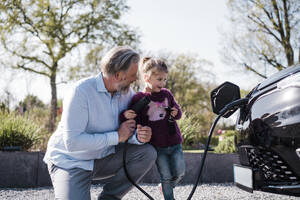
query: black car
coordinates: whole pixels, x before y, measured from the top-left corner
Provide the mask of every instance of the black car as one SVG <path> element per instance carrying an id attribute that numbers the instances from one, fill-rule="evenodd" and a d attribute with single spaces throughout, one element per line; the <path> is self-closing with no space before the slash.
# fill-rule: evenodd
<path id="1" fill-rule="evenodd" d="M 250 192 L 254 190 L 258 190 L 275 193 L 296 196 L 300 196 L 300 65 L 288 68 L 277 73 L 259 84 L 244 98 L 240 99 L 239 87 L 231 83 L 227 82 L 212 91 L 211 96 L 213 109 L 215 113 L 219 114 L 224 111 L 221 116 L 228 117 L 239 108 L 239 114 L 236 126 L 239 132 L 236 138 L 236 143 L 240 160 L 240 165 L 234 165 L 234 181 L 237 186 Z M 232 106 L 225 112 L 224 107 L 228 106 L 228 102 Z"/>

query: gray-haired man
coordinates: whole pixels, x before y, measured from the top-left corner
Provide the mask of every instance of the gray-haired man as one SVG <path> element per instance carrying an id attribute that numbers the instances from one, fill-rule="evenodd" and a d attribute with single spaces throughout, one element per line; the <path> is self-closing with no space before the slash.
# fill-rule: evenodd
<path id="1" fill-rule="evenodd" d="M 76 200 L 90 200 L 90 186 L 93 178 L 101 179 L 110 177 L 109 182 L 104 185 L 102 193 L 99 195 L 99 199 L 120 199 L 133 187 L 125 175 L 122 165 L 123 144 L 129 137 L 129 143 L 127 157 L 127 168 L 132 177 L 135 181 L 139 181 L 154 164 L 156 157 L 156 151 L 151 145 L 143 144 L 150 140 L 152 132 L 150 128 L 145 126 L 135 132 L 136 125 L 134 120 L 128 120 L 120 125 L 118 118 L 120 112 L 127 108 L 127 106 L 134 92 L 130 88 L 130 84 L 136 80 L 138 67 L 139 55 L 131 49 L 126 47 L 116 47 L 109 51 L 104 57 L 101 62 L 101 73 L 97 76 L 88 78 L 78 81 L 64 100 L 62 117 L 57 129 L 50 139 L 48 145 L 44 160 L 48 165 L 48 167 L 55 193 L 55 199 Z"/>

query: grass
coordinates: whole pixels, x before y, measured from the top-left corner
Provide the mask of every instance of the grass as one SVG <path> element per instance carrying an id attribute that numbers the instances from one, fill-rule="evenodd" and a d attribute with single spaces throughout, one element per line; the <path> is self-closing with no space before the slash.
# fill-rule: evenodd
<path id="1" fill-rule="evenodd" d="M 204 150 L 203 149 L 199 150 L 195 149 L 197 150 L 183 150 L 184 153 L 204 153 Z M 214 153 L 214 151 L 208 151 L 208 153 Z"/>
<path id="2" fill-rule="evenodd" d="M 184 153 L 202 153 L 205 151 L 203 150 L 183 150 Z"/>

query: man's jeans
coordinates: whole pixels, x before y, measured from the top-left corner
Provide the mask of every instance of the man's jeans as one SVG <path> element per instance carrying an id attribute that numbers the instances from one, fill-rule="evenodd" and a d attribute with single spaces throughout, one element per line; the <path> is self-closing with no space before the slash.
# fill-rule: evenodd
<path id="1" fill-rule="evenodd" d="M 94 162 L 94 171 L 87 171 L 79 168 L 69 169 L 63 169 L 50 163 L 48 167 L 54 189 L 56 199 L 65 200 L 90 200 L 90 188 L 92 179 L 102 179 L 109 178 L 109 182 L 104 185 L 102 193 L 99 195 L 98 199 L 105 200 L 116 200 L 120 199 L 132 188 L 132 184 L 128 180 L 126 176 L 122 165 L 124 145 L 122 144 L 116 146 L 116 153 L 101 159 L 96 159 Z M 150 170 L 156 159 L 156 151 L 150 144 L 138 145 L 128 144 L 127 155 L 126 162 L 127 160 L 127 169 L 130 175 L 135 182 L 139 182 L 144 175 Z"/>
<path id="2" fill-rule="evenodd" d="M 162 188 L 165 200 L 173 200 L 174 198 L 173 189 L 179 181 L 183 178 L 185 171 L 185 164 L 183 154 L 182 147 L 181 143 L 177 145 L 171 146 L 163 148 L 159 147 L 156 147 L 157 153 L 157 157 L 156 164 L 160 175 L 162 186 Z"/>

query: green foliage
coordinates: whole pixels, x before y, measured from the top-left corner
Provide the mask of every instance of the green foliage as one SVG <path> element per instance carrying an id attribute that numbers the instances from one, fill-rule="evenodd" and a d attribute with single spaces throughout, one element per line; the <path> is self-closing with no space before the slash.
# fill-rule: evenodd
<path id="1" fill-rule="evenodd" d="M 224 137 L 237 136 L 238 132 L 239 131 L 233 130 L 225 130 L 225 133 L 221 135 Z"/>
<path id="2" fill-rule="evenodd" d="M 32 109 L 36 108 L 40 108 L 44 109 L 46 106 L 44 104 L 37 96 L 33 95 L 27 95 L 23 101 L 19 102 L 19 104 L 17 108 L 15 109 L 17 110 L 21 112 L 21 113 L 32 110 Z"/>
<path id="3" fill-rule="evenodd" d="M 209 64 L 203 60 L 199 59 L 197 55 L 189 54 L 170 54 L 164 56 L 170 68 L 169 76 L 168 77 L 167 88 L 171 90 L 175 98 L 181 106 L 183 110 L 187 111 L 189 113 L 203 112 L 205 110 L 210 109 L 209 98 L 209 94 L 208 90 L 207 85 L 202 79 L 202 77 L 214 77 L 210 73 L 204 70 L 204 67 Z"/>
<path id="4" fill-rule="evenodd" d="M 202 146 L 206 144 L 208 137 L 200 134 L 202 129 L 201 126 L 201 119 L 196 115 L 189 115 L 185 112 L 183 112 L 182 117 L 179 121 L 177 121 L 179 127 L 181 131 L 183 139 L 183 148 L 186 149 L 198 149 Z M 218 137 L 214 135 L 211 139 L 210 144 L 214 146 L 218 145 Z"/>
<path id="5" fill-rule="evenodd" d="M 217 136 L 212 136 L 210 142 L 210 146 L 217 146 L 219 142 L 219 137 Z M 199 141 L 200 143 L 205 145 L 207 144 L 208 136 L 201 136 L 199 139 Z"/>
<path id="6" fill-rule="evenodd" d="M 220 139 L 222 136 L 223 140 L 219 142 L 218 146 L 215 148 L 215 152 L 218 153 L 233 153 L 237 152 L 235 141 L 236 137 L 238 137 L 238 131 L 234 130 L 226 130 L 220 137 L 219 135 Z"/>
<path id="7" fill-rule="evenodd" d="M 177 121 L 179 127 L 181 131 L 183 139 L 183 146 L 188 146 L 193 144 L 197 139 L 197 133 L 199 130 L 200 123 L 192 116 L 188 116 L 185 112 L 183 112 L 182 117 L 179 121 Z"/>
<path id="8" fill-rule="evenodd" d="M 9 111 L 9 109 L 4 102 L 0 102 L 0 112 L 4 112 Z"/>
<path id="9" fill-rule="evenodd" d="M 15 113 L 0 112 L 0 122 L 1 120 L 0 129 L 0 149 L 3 149 L 3 147 L 10 146 L 21 146 L 22 150 L 25 151 L 29 150 L 39 139 L 38 133 L 40 132 L 39 126 L 27 117 L 19 115 L 13 114 Z"/>
<path id="10" fill-rule="evenodd" d="M 237 151 L 234 140 L 235 136 L 228 136 L 230 137 L 226 137 L 221 141 L 220 141 L 218 145 L 215 149 L 215 152 L 218 153 L 233 153 L 237 152 Z"/>
<path id="11" fill-rule="evenodd" d="M 199 58 L 197 54 L 184 54 L 164 53 L 160 53 L 159 57 L 165 60 L 169 68 L 169 74 L 167 84 L 167 89 L 171 90 L 177 102 L 181 107 L 187 116 L 191 117 L 191 122 L 197 122 L 197 129 L 195 133 L 195 138 L 199 138 L 202 134 L 204 136 L 208 134 L 208 131 L 212 122 L 214 115 L 211 111 L 210 98 L 209 94 L 213 84 L 211 80 L 214 80 L 213 74 L 205 70 L 211 66 L 211 64 L 204 60 Z"/>
<path id="12" fill-rule="evenodd" d="M 29 120 L 33 123 L 39 125 L 39 129 L 38 134 L 39 140 L 34 143 L 30 150 L 34 150 L 45 151 L 46 149 L 48 140 L 51 134 L 48 129 L 49 129 L 49 125 L 48 123 L 49 119 L 50 111 L 47 104 L 46 106 L 37 96 L 31 95 L 27 95 L 24 100 L 20 101 L 17 106 L 15 110 L 19 117 L 24 117 L 24 118 Z M 62 102 L 58 99 L 58 106 L 60 107 Z M 61 116 L 62 115 L 57 115 L 57 119 L 58 121 Z"/>
<path id="13" fill-rule="evenodd" d="M 84 0 L 60 0 L 56 1 L 42 0 L 30 0 L 24 1 L 6 0 L 0 2 L 0 41 L 4 48 L 6 56 L 12 58 L 4 64 L 13 68 L 27 71 L 37 75 L 41 75 L 49 79 L 51 91 L 51 110 L 49 127 L 49 131 L 53 131 L 55 127 L 57 103 L 57 78 L 60 77 L 64 81 L 66 74 L 72 76 L 72 73 L 81 73 L 80 69 L 85 69 L 85 64 L 80 63 L 82 55 L 78 56 L 75 60 L 71 54 L 81 47 L 85 47 L 87 51 L 98 46 L 102 46 L 109 47 L 117 45 L 126 45 L 135 46 L 139 43 L 139 38 L 133 29 L 121 22 L 120 18 L 128 9 L 125 0 L 112 0 L 106 1 Z M 64 63 L 66 57 L 70 59 L 68 63 Z M 74 65 L 78 68 L 73 69 Z"/>
<path id="14" fill-rule="evenodd" d="M 49 113 L 50 113 L 49 109 L 45 109 L 36 107 L 30 110 L 25 113 L 25 116 L 28 116 L 32 122 L 39 125 L 39 130 L 38 134 L 39 140 L 35 143 L 31 149 L 35 150 L 44 151 L 46 150 L 48 141 L 52 133 L 50 131 L 49 133 L 48 127 Z M 59 114 L 58 119 L 60 116 Z"/>
<path id="15" fill-rule="evenodd" d="M 28 105 L 26 106 L 30 108 L 37 107 L 44 108 L 45 106 L 44 104 L 37 96 L 33 95 L 27 95 L 22 103 L 26 105 Z"/>
<path id="16" fill-rule="evenodd" d="M 247 90 L 241 89 L 240 92 L 241 98 L 243 98 L 247 96 L 250 92 L 251 91 Z"/>

